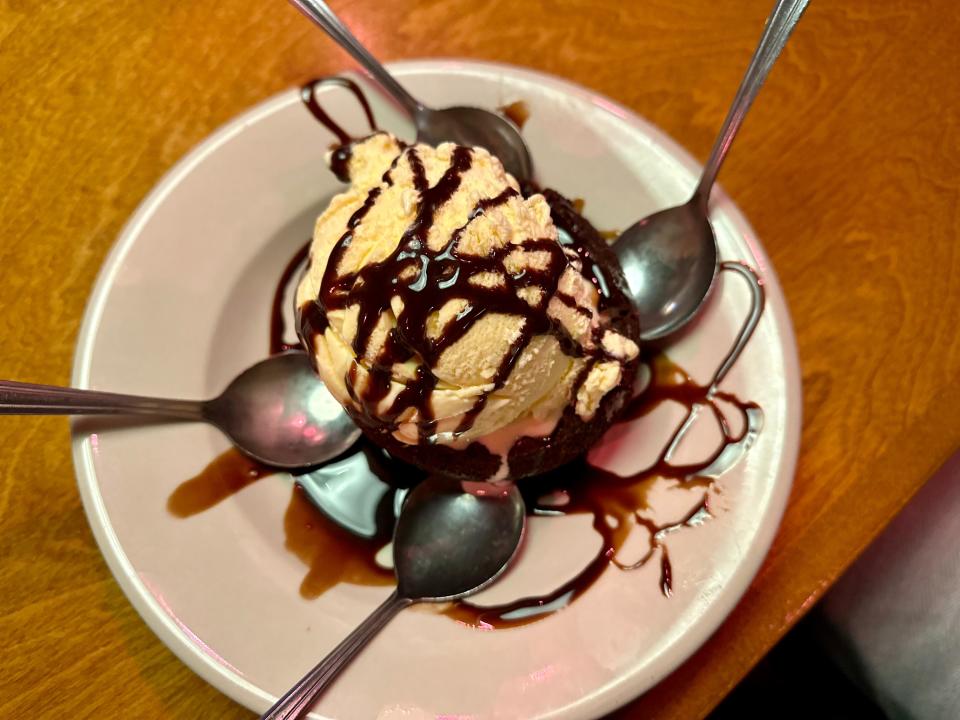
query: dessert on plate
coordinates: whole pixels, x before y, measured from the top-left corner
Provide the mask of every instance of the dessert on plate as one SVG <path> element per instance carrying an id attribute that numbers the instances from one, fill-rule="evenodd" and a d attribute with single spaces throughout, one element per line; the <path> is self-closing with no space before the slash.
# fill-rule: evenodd
<path id="1" fill-rule="evenodd" d="M 371 440 L 397 457 L 429 470 L 469 480 L 513 480 L 547 471 L 582 455 L 602 434 L 631 395 L 639 354 L 637 320 L 621 289 L 624 284 L 615 258 L 598 233 L 557 193 L 522 187 L 487 150 L 445 143 L 435 147 L 405 144 L 388 133 L 379 132 L 330 153 L 331 168 L 350 188 L 334 197 L 316 223 L 308 265 L 296 293 L 300 336 L 324 382 Z"/>

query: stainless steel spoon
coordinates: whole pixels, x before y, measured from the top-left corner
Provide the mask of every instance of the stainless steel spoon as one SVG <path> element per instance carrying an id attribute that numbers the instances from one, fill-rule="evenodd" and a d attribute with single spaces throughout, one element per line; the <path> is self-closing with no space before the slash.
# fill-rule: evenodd
<path id="1" fill-rule="evenodd" d="M 687 203 L 658 212 L 645 218 L 624 231 L 613 247 L 623 269 L 631 297 L 640 314 L 641 340 L 653 340 L 671 334 L 681 328 L 697 313 L 713 285 L 718 269 L 718 257 L 716 241 L 708 216 L 710 192 L 725 157 L 745 115 L 807 5 L 809 0 L 778 0 L 767 22 L 762 36 L 691 198 Z"/>
<path id="2" fill-rule="evenodd" d="M 304 717 L 314 702 L 340 672 L 397 612 L 417 602 L 441 602 L 462 598 L 477 592 L 495 579 L 509 564 L 520 545 L 525 525 L 525 506 L 516 485 L 497 486 L 481 483 L 462 483 L 431 477 L 410 492 L 399 515 L 393 538 L 393 555 L 398 587 L 368 618 L 262 716 L 260 720 L 292 720 Z"/>
<path id="3" fill-rule="evenodd" d="M 314 371 L 305 352 L 293 351 L 271 357 L 254 365 L 242 373 L 217 397 L 207 401 L 173 400 L 0 380 L 0 415 L 54 415 L 137 414 L 206 422 L 218 427 L 239 449 L 257 460 L 278 468 L 299 468 L 315 465 L 341 454 L 358 439 L 360 432 Z"/>
<path id="4" fill-rule="evenodd" d="M 422 104 L 409 94 L 367 50 L 323 0 L 289 0 L 360 63 L 372 76 L 406 111 L 416 124 L 418 141 L 432 145 L 447 141 L 462 145 L 483 147 L 500 159 L 507 171 L 520 181 L 531 179 L 533 166 L 529 151 L 517 127 L 506 118 L 488 110 L 465 106 L 435 109 Z"/>

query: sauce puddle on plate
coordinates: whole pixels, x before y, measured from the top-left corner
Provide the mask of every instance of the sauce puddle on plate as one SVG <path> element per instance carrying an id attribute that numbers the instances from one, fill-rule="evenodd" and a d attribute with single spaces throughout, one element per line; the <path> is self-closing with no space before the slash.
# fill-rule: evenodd
<path id="1" fill-rule="evenodd" d="M 442 612 L 457 621 L 485 629 L 511 627 L 537 621 L 569 605 L 609 569 L 628 571 L 637 569 L 658 558 L 660 565 L 660 590 L 666 597 L 672 593 L 673 573 L 666 538 L 675 531 L 710 520 L 709 491 L 718 477 L 744 456 L 760 429 L 763 414 L 757 406 L 723 393 L 722 398 L 744 416 L 743 429 L 735 435 L 709 393 L 709 386 L 698 385 L 662 354 L 652 361 L 653 377 L 649 387 L 631 403 L 621 422 L 629 422 L 668 400 L 683 404 L 689 415 L 709 407 L 716 415 L 725 436 L 718 449 L 707 459 L 697 464 L 673 465 L 667 459 L 671 441 L 651 468 L 625 478 L 591 465 L 584 459 L 543 476 L 528 478 L 520 482 L 531 515 L 558 516 L 584 513 L 591 515 L 593 528 L 603 538 L 600 552 L 575 577 L 549 593 L 491 607 L 479 607 L 464 601 L 443 606 Z M 311 504 L 302 488 L 294 485 L 284 520 L 285 544 L 309 569 L 299 588 L 303 598 L 314 598 L 340 582 L 364 585 L 388 585 L 394 583 L 393 573 L 376 562 L 376 555 L 389 539 L 384 532 L 373 538 L 360 537 L 338 526 Z M 203 472 L 180 485 L 169 498 L 168 509 L 179 518 L 199 514 L 274 471 L 231 448 L 209 464 Z M 659 525 L 643 515 L 650 487 L 660 479 L 674 480 L 702 494 L 681 520 Z M 618 560 L 619 551 L 637 526 L 647 529 L 648 547 L 640 559 L 628 564 Z M 399 479 L 409 473 L 409 466 L 394 461 L 362 439 L 351 455 L 372 451 L 380 454 L 383 468 L 396 470 Z M 564 504 L 554 502 L 559 495 Z"/>

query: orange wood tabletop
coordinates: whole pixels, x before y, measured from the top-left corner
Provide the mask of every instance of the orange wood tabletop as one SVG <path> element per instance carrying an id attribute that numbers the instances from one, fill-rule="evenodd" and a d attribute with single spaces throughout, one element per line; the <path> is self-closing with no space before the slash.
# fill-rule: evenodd
<path id="1" fill-rule="evenodd" d="M 796 327 L 804 385 L 804 431 L 794 491 L 774 547 L 745 597 L 715 636 L 672 676 L 620 714 L 623 718 L 697 718 L 705 716 L 818 598 L 960 443 L 960 58 L 956 51 L 960 19 L 951 0 L 812 2 L 744 126 L 720 180 L 760 234 L 782 281 Z M 197 142 L 234 115 L 284 88 L 352 66 L 348 58 L 286 2 L 4 1 L 0 9 L 0 377 L 66 384 L 80 320 L 96 274 L 124 221 L 161 175 Z M 67 421 L 56 418 L 6 418 L 0 429 L 0 717 L 247 718 L 250 714 L 192 674 L 148 630 L 116 586 L 92 539 L 74 483 Z M 465 0 L 344 0 L 331 3 L 381 59 L 458 56 L 509 62 L 566 77 L 616 99 L 657 124 L 702 160 L 707 155 L 773 1 Z"/>

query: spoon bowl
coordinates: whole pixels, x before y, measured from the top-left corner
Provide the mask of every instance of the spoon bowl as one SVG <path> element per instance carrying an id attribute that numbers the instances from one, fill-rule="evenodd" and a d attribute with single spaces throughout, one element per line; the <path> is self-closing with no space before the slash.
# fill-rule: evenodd
<path id="1" fill-rule="evenodd" d="M 532 178 L 532 162 L 529 152 L 518 128 L 512 121 L 491 111 L 474 107 L 458 106 L 441 109 L 424 108 L 415 118 L 418 131 L 418 141 L 433 145 L 450 142 L 470 147 L 477 146 L 485 148 L 500 159 L 506 170 L 519 180 Z"/>
<path id="2" fill-rule="evenodd" d="M 300 468 L 318 464 L 343 453 L 359 439 L 360 431 L 314 371 L 305 352 L 292 351 L 270 357 L 250 367 L 231 382 L 222 394 L 203 404 L 203 418 L 216 426 L 246 453 L 255 459 L 279 468 Z"/>
<path id="3" fill-rule="evenodd" d="M 706 215 L 692 201 L 652 214 L 625 230 L 613 247 L 626 279 L 629 293 L 639 317 L 642 341 L 656 340 L 676 332 L 693 318 L 712 289 L 718 269 L 718 256 L 715 236 Z"/>
<path id="4" fill-rule="evenodd" d="M 519 491 L 514 484 L 462 483 L 442 478 L 430 478 L 409 493 L 400 514 L 394 535 L 394 561 L 398 584 L 398 595 L 413 600 L 438 602 L 458 599 L 475 593 L 495 580 L 506 568 L 519 547 L 525 524 L 525 507 Z"/>

